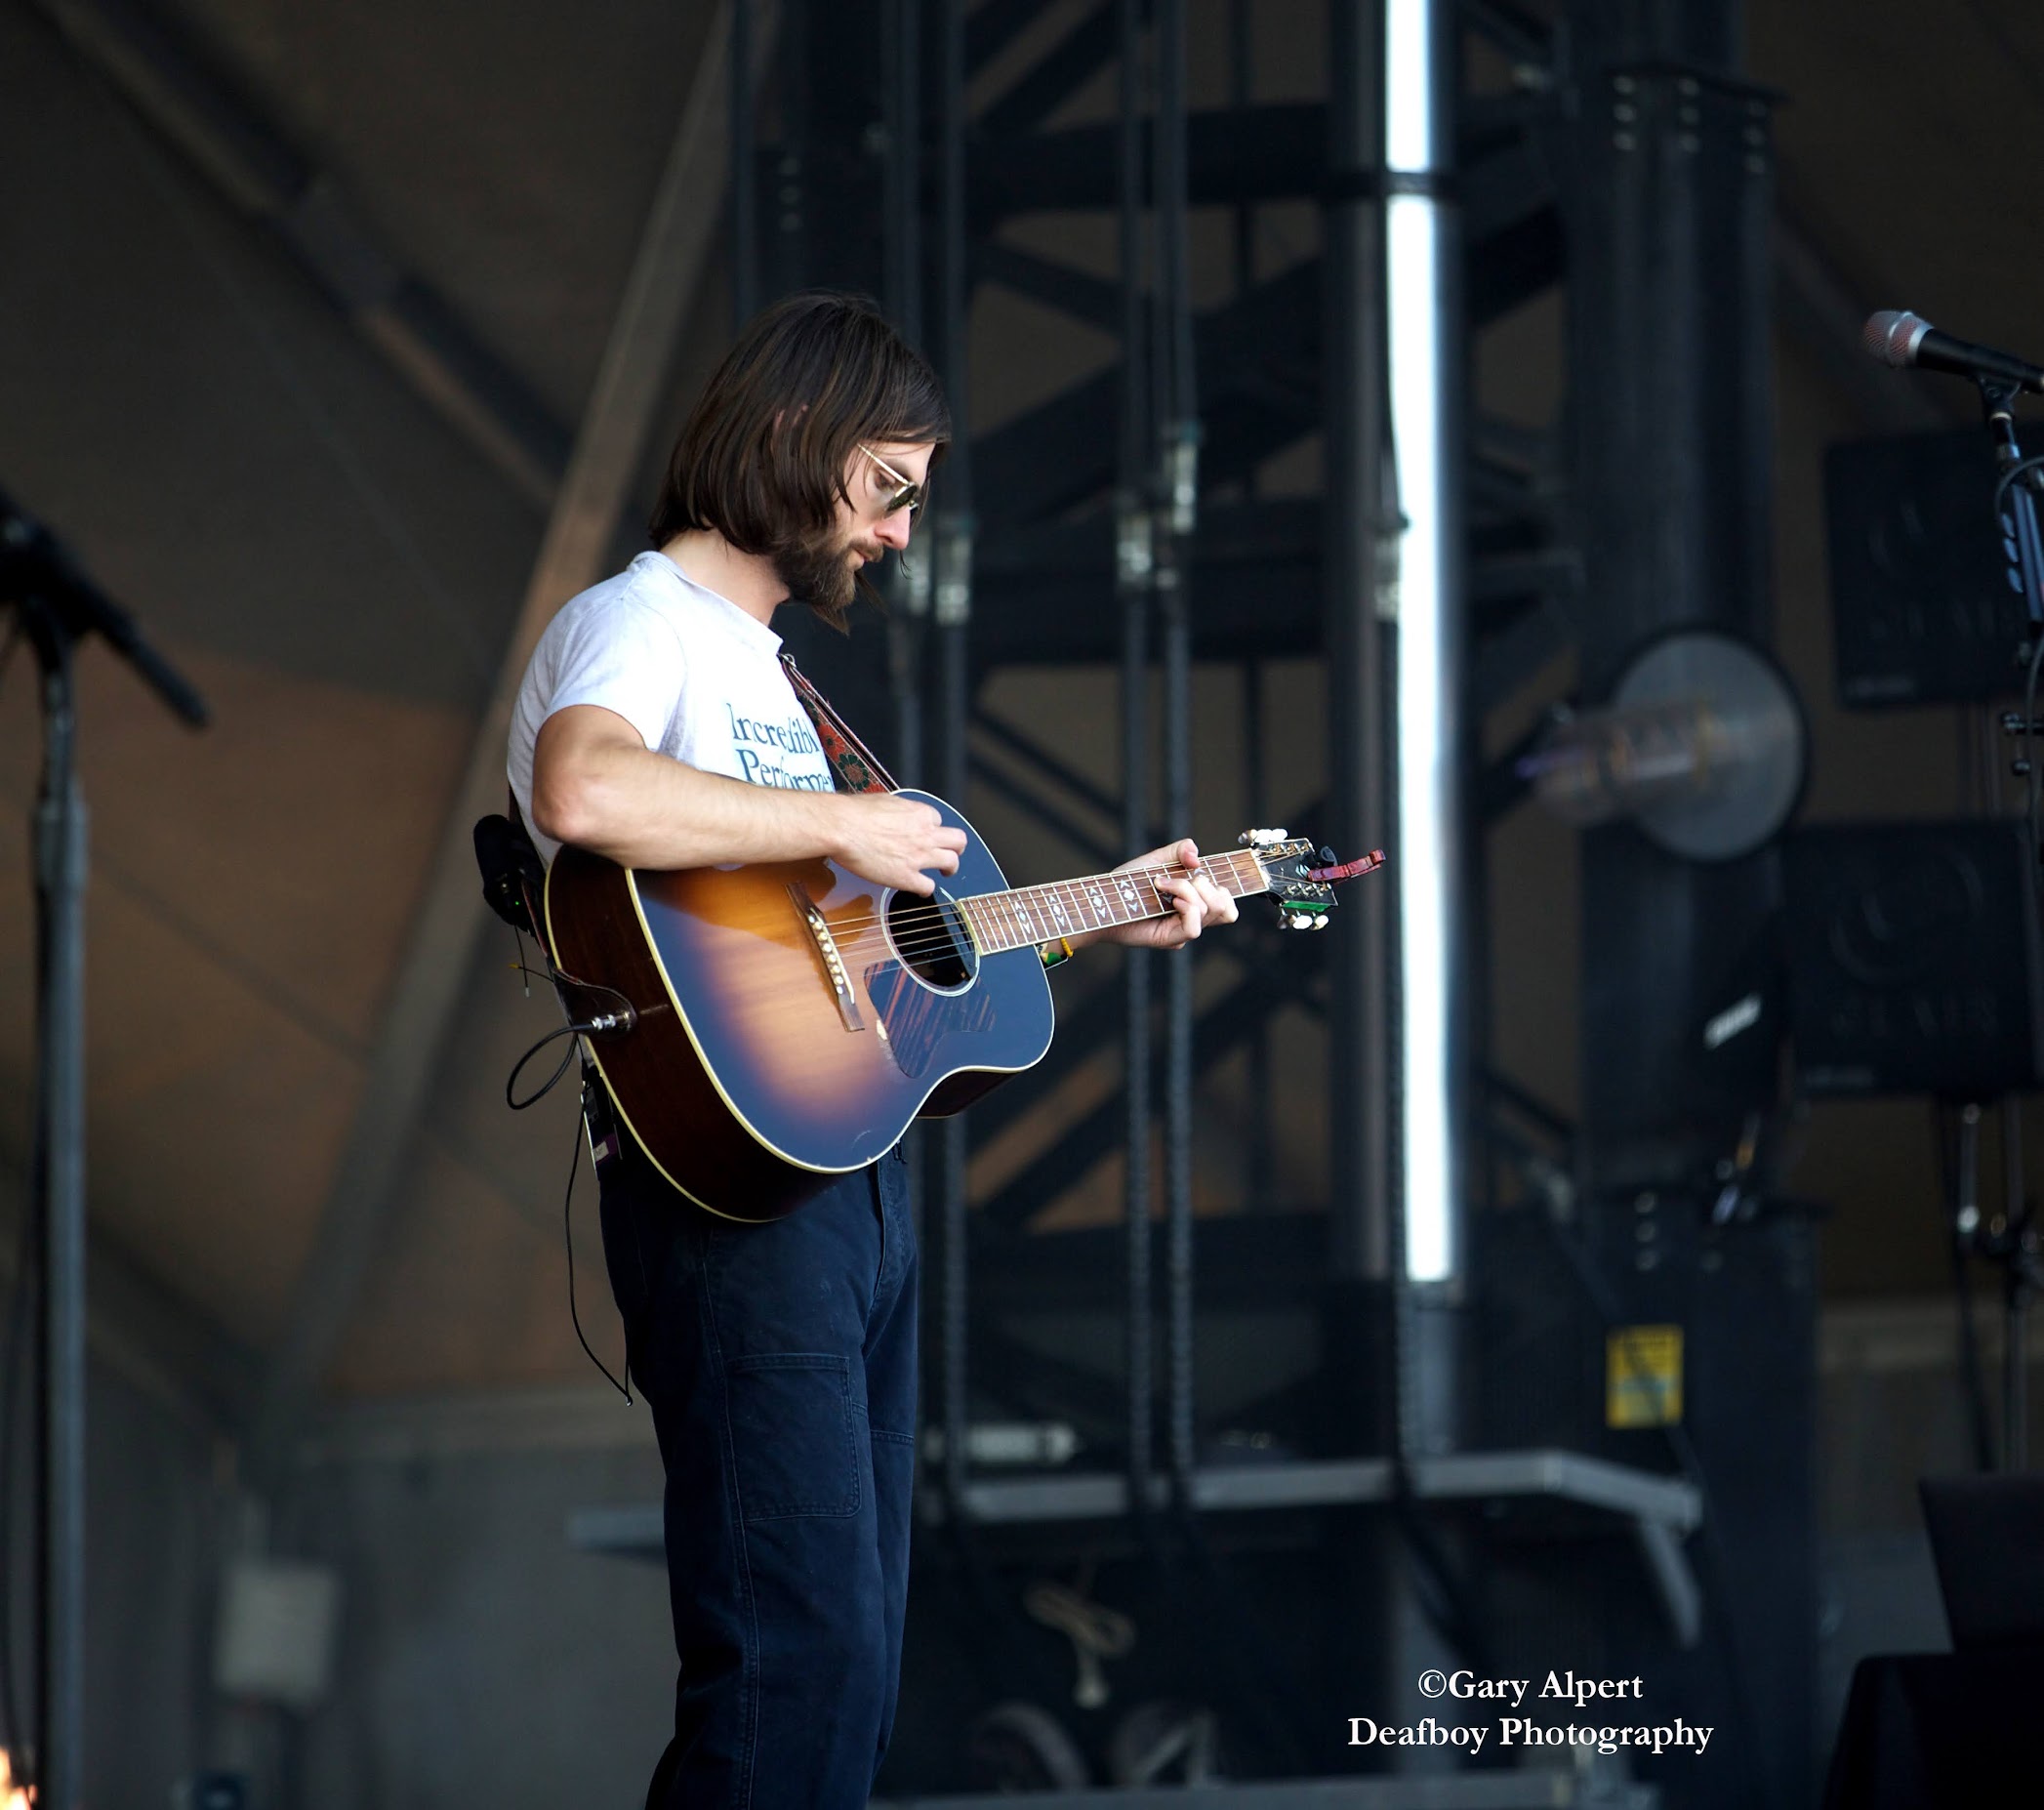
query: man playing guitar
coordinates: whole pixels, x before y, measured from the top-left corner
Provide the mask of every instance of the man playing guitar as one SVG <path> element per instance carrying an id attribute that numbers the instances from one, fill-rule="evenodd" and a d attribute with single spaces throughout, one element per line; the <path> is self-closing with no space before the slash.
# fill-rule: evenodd
<path id="1" fill-rule="evenodd" d="M 612 1117 L 594 1125 L 607 1266 L 626 1328 L 629 1365 L 651 1409 L 667 1474 L 664 1526 L 679 1668 L 675 1734 L 652 1780 L 648 1809 L 839 1810 L 865 1804 L 893 1721 L 905 1604 L 917 1414 L 917 1263 L 899 1152 L 842 1176 L 791 1215 L 756 1225 L 714 1216 L 675 1193 Z M 541 638 L 516 699 L 507 765 L 515 801 L 547 860 L 570 843 L 637 870 L 831 858 L 868 881 L 926 897 L 956 869 L 966 839 L 926 802 L 883 793 L 839 792 L 813 722 L 781 666 L 773 612 L 794 598 L 840 628 L 871 562 L 905 550 L 951 425 L 933 371 L 863 300 L 812 293 L 782 301 L 746 327 L 684 424 L 650 528 L 655 550 L 566 604 Z M 1238 912 L 1185 841 L 1141 856 L 1171 913 L 1064 939 L 1175 948 Z"/>

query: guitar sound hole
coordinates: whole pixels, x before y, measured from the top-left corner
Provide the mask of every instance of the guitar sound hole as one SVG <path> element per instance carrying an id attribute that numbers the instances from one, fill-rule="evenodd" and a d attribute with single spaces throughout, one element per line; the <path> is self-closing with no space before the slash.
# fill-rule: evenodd
<path id="1" fill-rule="evenodd" d="M 900 963 L 921 983 L 939 992 L 959 992 L 971 984 L 977 973 L 977 958 L 954 901 L 941 893 L 934 899 L 898 891 L 887 902 L 885 917 L 889 942 Z"/>

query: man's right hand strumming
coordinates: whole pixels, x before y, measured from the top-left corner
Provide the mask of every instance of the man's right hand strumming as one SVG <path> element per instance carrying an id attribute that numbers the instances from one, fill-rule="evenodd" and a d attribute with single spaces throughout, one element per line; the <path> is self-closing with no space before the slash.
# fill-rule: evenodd
<path id="1" fill-rule="evenodd" d="M 868 881 L 927 897 L 935 890 L 929 870 L 944 875 L 956 874 L 966 840 L 964 832 L 945 825 L 936 807 L 889 793 L 835 796 L 842 826 L 833 855 L 840 864 Z"/>

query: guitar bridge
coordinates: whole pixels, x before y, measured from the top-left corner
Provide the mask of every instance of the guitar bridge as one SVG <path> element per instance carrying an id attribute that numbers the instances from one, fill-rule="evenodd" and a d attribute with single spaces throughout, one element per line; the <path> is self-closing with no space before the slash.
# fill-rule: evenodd
<path id="1" fill-rule="evenodd" d="M 847 1032 L 858 1032 L 864 1028 L 858 1009 L 856 997 L 828 921 L 802 885 L 790 882 L 789 892 L 814 942 L 840 1017 Z"/>

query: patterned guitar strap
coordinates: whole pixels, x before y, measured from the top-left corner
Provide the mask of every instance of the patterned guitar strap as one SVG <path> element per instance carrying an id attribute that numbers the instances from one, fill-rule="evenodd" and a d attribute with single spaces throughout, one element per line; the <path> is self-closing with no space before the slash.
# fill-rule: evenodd
<path id="1" fill-rule="evenodd" d="M 891 777 L 821 693 L 799 670 L 794 658 L 785 651 L 779 656 L 793 689 L 813 724 L 838 789 L 848 793 L 890 793 L 900 790 Z"/>

